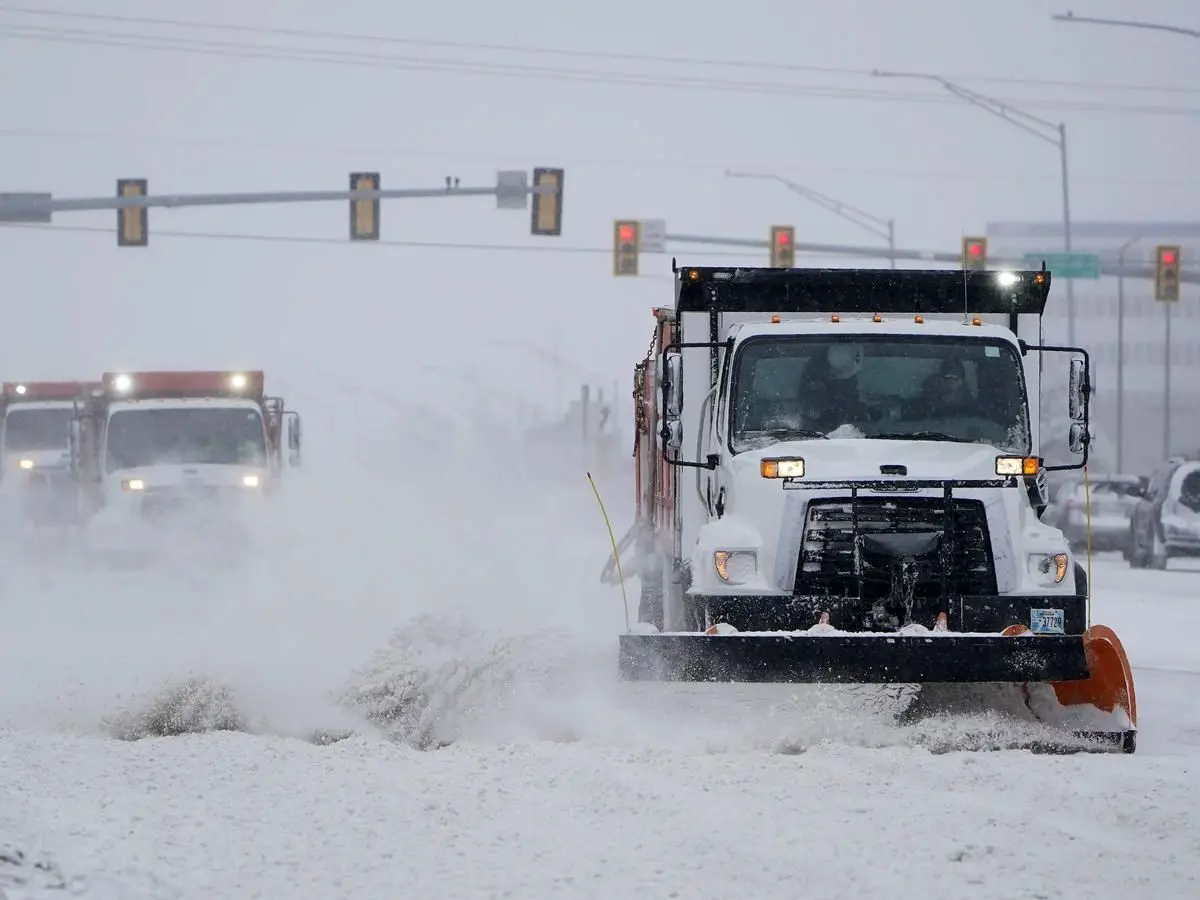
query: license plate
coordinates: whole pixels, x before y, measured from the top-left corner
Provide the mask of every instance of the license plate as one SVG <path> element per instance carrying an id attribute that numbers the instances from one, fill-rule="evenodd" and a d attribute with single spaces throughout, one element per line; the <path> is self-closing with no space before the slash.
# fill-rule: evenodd
<path id="1" fill-rule="evenodd" d="M 1030 616 L 1030 629 L 1035 634 L 1065 634 L 1065 615 L 1063 609 L 1031 609 Z"/>

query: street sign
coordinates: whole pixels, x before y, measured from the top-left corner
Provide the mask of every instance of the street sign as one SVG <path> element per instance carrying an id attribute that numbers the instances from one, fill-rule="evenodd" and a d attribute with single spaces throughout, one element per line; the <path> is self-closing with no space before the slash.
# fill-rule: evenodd
<path id="1" fill-rule="evenodd" d="M 51 213 L 48 209 L 44 211 L 36 210 L 32 206 L 41 203 L 49 203 L 52 199 L 52 193 L 18 193 L 0 193 L 0 222 L 51 223 Z"/>
<path id="2" fill-rule="evenodd" d="M 528 172 L 523 169 L 513 171 L 497 171 L 496 200 L 497 209 L 528 209 Z"/>
<path id="3" fill-rule="evenodd" d="M 1043 261 L 1053 278 L 1078 279 L 1097 279 L 1101 277 L 1099 255 L 1087 253 L 1046 252 L 1048 253 L 1025 253 L 1024 260 L 1029 269 L 1040 269 Z"/>
<path id="4" fill-rule="evenodd" d="M 666 253 L 667 234 L 666 223 L 664 219 L 640 220 L 640 251 L 644 253 Z"/>

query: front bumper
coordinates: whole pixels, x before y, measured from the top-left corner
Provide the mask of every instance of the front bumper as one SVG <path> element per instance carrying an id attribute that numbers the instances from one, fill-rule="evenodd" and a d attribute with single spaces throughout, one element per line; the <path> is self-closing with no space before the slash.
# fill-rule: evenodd
<path id="1" fill-rule="evenodd" d="M 708 635 L 704 634 L 620 634 L 618 665 L 620 679 L 630 681 L 792 683 L 968 683 L 1082 681 L 1090 676 L 1082 635 L 1042 635 L 1027 637 L 941 633 L 931 635 L 761 634 Z"/>
<path id="2" fill-rule="evenodd" d="M 863 601 L 855 597 L 798 596 L 790 595 L 719 595 L 689 594 L 688 598 L 710 622 L 727 622 L 742 631 L 789 631 L 805 629 L 819 622 L 823 613 L 828 615 L 828 623 L 837 629 L 861 615 Z M 1061 614 L 1065 634 L 1082 634 L 1088 626 L 1086 596 L 1071 594 L 1045 595 L 1007 595 L 947 597 L 938 612 L 946 612 L 948 630 L 955 632 L 998 633 L 1011 625 L 1018 624 L 1037 630 L 1036 623 L 1042 621 L 1042 611 L 1053 610 Z M 919 623 L 932 628 L 936 620 Z"/>

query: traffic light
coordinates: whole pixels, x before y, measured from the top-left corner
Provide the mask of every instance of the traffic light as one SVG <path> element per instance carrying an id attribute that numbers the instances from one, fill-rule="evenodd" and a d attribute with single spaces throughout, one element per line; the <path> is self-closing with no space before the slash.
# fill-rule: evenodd
<path id="1" fill-rule="evenodd" d="M 564 169 L 536 168 L 533 171 L 533 186 L 538 187 L 556 187 L 555 193 L 537 193 L 533 194 L 531 229 L 531 234 L 535 236 L 562 236 L 562 211 Z"/>
<path id="2" fill-rule="evenodd" d="M 635 220 L 617 220 L 614 224 L 614 276 L 637 276 L 640 250 L 640 223 Z"/>
<path id="3" fill-rule="evenodd" d="M 376 241 L 380 239 L 380 199 L 351 199 L 350 204 L 350 241 Z M 350 174 L 350 191 L 380 191 L 380 172 L 362 172 Z"/>
<path id="4" fill-rule="evenodd" d="M 962 263 L 964 269 L 977 269 L 981 270 L 987 268 L 987 237 L 963 237 L 962 242 Z"/>
<path id="5" fill-rule="evenodd" d="M 148 245 L 148 209 L 144 207 L 129 207 L 117 209 L 118 246 L 123 247 L 129 246 L 144 247 Z M 117 197 L 146 197 L 148 190 L 148 181 L 144 179 L 118 179 L 117 184 Z"/>
<path id="6" fill-rule="evenodd" d="M 1178 301 L 1180 297 L 1180 247 L 1176 245 L 1158 245 L 1156 249 L 1155 296 L 1156 301 Z"/>
<path id="7" fill-rule="evenodd" d="M 770 232 L 770 267 L 777 268 L 795 268 L 795 226 L 772 226 Z"/>

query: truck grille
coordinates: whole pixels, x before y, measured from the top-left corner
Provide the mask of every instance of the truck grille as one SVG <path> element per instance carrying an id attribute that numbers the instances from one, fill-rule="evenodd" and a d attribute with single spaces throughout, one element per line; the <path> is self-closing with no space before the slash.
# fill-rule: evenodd
<path id="1" fill-rule="evenodd" d="M 794 591 L 799 595 L 842 597 L 861 596 L 868 601 L 890 592 L 891 571 L 864 548 L 869 535 L 912 535 L 910 543 L 920 541 L 919 535 L 939 535 L 938 548 L 917 565 L 913 599 L 931 601 L 947 596 L 996 594 L 996 577 L 983 501 L 935 497 L 931 498 L 864 498 L 853 500 L 817 500 L 809 503 Z"/>
<path id="2" fill-rule="evenodd" d="M 235 495 L 235 490 L 226 487 L 205 486 L 183 489 L 148 490 L 141 499 L 141 515 L 146 518 L 154 518 L 188 514 L 201 514 L 216 509 L 221 502 Z"/>

